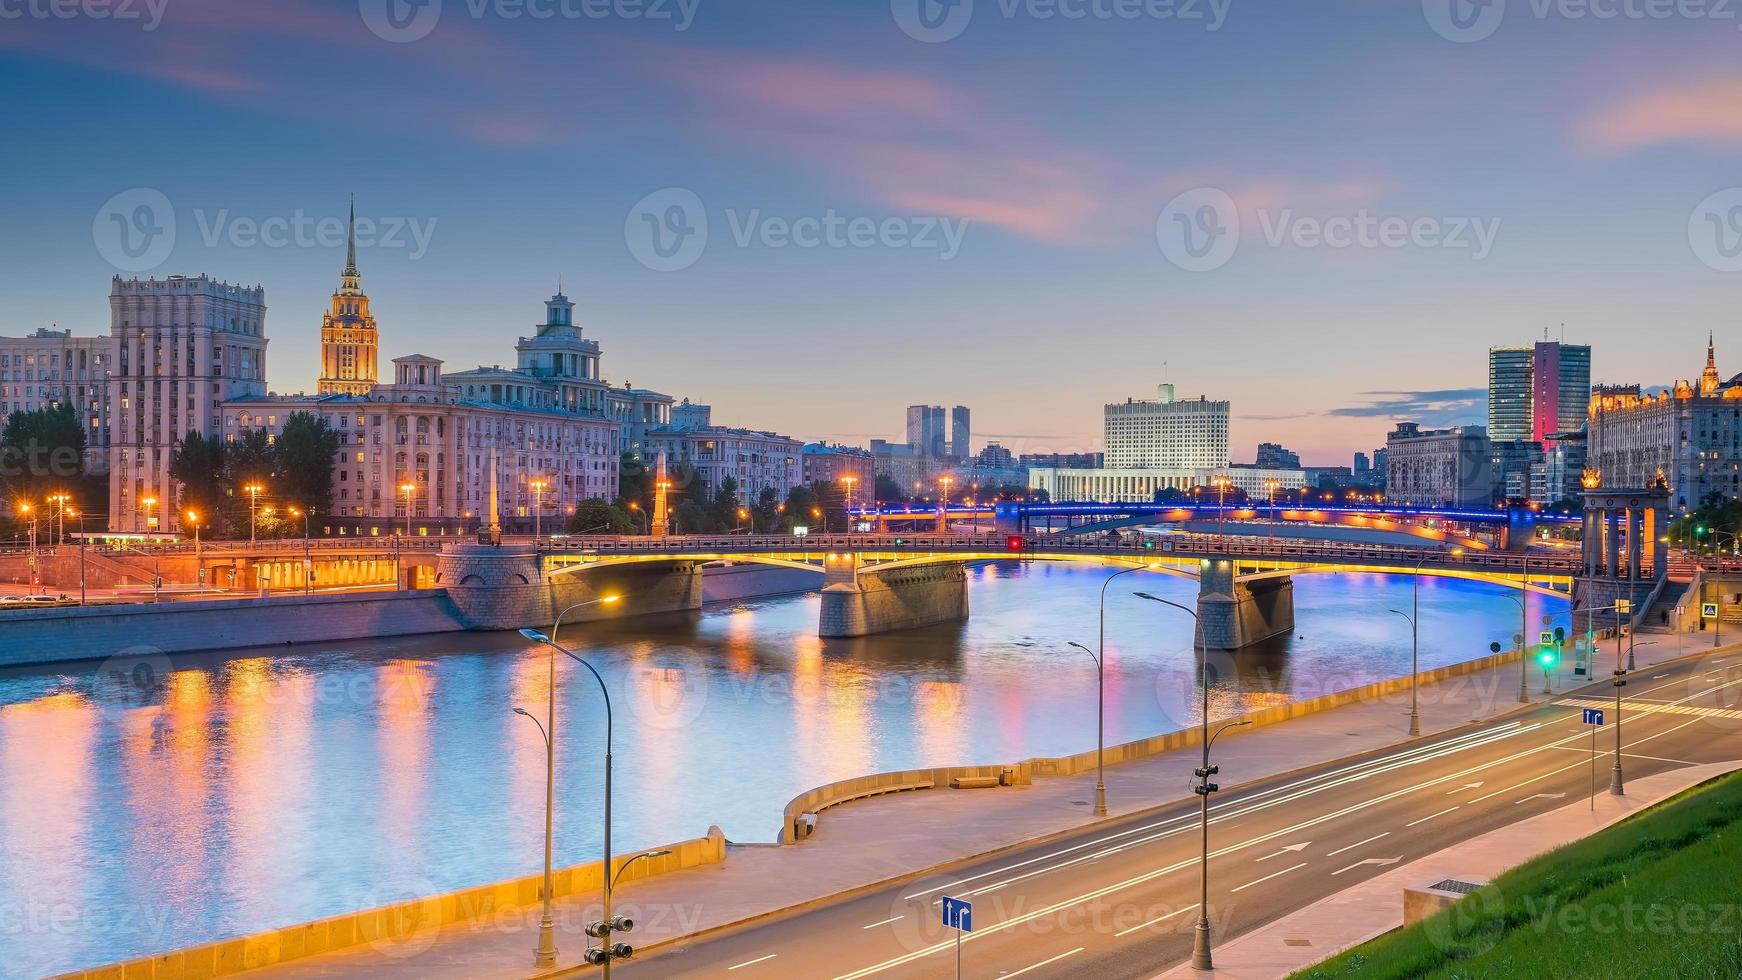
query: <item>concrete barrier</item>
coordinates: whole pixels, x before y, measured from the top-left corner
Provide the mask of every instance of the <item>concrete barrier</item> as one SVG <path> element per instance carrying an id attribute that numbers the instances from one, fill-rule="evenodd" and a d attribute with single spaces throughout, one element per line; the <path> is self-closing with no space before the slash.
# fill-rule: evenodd
<path id="1" fill-rule="evenodd" d="M 530 909 L 540 904 L 543 877 L 541 873 L 314 921 L 115 964 L 64 974 L 54 980 L 198 980 L 232 974 L 361 945 L 404 944 L 410 947 L 433 930 L 454 924 L 484 928 L 509 911 Z M 703 837 L 665 846 L 673 853 L 621 866 L 624 855 L 618 855 L 619 883 L 725 861 L 726 840 L 716 825 Z M 599 892 L 602 886 L 602 862 L 594 862 L 553 871 L 552 894 L 556 899 Z"/>
<path id="2" fill-rule="evenodd" d="M 819 786 L 793 799 L 785 808 L 779 843 L 793 843 L 810 835 L 797 830 L 797 822 L 806 814 L 814 816 L 824 809 L 887 792 L 947 786 L 955 779 L 1013 774 L 1002 785 L 1029 785 L 1034 777 L 1070 775 L 1094 770 L 1098 752 L 1091 750 L 1066 757 L 1038 757 L 1011 764 L 904 770 L 857 777 Z M 1399 694 L 1410 690 L 1410 677 L 1394 678 L 1221 720 L 1217 724 L 1245 720 L 1255 727 L 1286 721 L 1355 702 Z M 1105 763 L 1110 766 L 1198 745 L 1201 729 L 1194 727 L 1104 748 Z M 1420 673 L 1419 684 L 1426 685 L 1519 661 L 1521 651 L 1513 650 Z M 806 821 L 806 830 L 814 829 L 815 819 Z M 930 787 L 915 785 L 929 781 Z"/>

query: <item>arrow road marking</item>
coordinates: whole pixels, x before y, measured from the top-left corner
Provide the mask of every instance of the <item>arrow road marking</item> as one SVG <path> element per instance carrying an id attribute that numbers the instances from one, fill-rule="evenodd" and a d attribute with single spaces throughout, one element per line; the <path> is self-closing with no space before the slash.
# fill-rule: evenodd
<path id="1" fill-rule="evenodd" d="M 1389 835 L 1390 832 L 1385 832 L 1333 851 L 1326 855 L 1328 857 L 1336 855 L 1382 838 Z"/>
<path id="2" fill-rule="evenodd" d="M 1444 795 L 1452 795 L 1465 790 L 1479 788 L 1484 784 L 1483 780 L 1465 784 L 1455 789 L 1449 791 Z"/>
<path id="3" fill-rule="evenodd" d="M 1525 803 L 1539 798 L 1548 799 L 1560 799 L 1566 796 L 1565 792 L 1551 794 L 1547 793 L 1541 793 L 1516 801 L 1514 805 Z"/>
<path id="4" fill-rule="evenodd" d="M 1381 866 L 1395 864 L 1400 860 L 1400 857 L 1383 858 L 1371 858 L 1332 872 L 1332 876 L 1339 875 L 1346 871 L 1367 865 L 1379 865 Z"/>
<path id="5" fill-rule="evenodd" d="M 1297 853 L 1303 850 L 1311 844 L 1311 841 L 1285 846 L 1278 851 L 1255 859 L 1255 863 L 1264 861 L 1283 854 L 1293 852 Z"/>

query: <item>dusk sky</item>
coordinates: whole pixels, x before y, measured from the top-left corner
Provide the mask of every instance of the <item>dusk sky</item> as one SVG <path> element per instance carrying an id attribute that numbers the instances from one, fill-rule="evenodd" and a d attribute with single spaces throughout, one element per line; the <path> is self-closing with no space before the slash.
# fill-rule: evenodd
<path id="1" fill-rule="evenodd" d="M 388 235 L 365 239 L 359 260 L 388 357 L 427 352 L 458 368 L 510 362 L 561 277 L 611 379 L 714 404 L 716 421 L 852 442 L 899 437 L 906 404 L 971 405 L 977 437 L 1023 452 L 1098 449 L 1102 403 L 1153 394 L 1157 382 L 1234 402 L 1234 460 L 1277 440 L 1324 466 L 1380 445 L 1393 420 L 1483 423 L 1487 347 L 1555 336 L 1594 346 L 1594 380 L 1659 385 L 1698 374 L 1711 330 L 1725 376 L 1742 369 L 1735 319 L 1742 288 L 1742 4 L 1668 6 L 1669 17 L 1579 15 L 1583 2 L 1440 0 L 1161 4 L 1096 0 L 879 0 L 758 3 L 711 0 L 339 0 L 71 0 L 52 17 L 48 0 L 0 0 L 5 235 L 0 237 L 5 336 L 56 324 L 86 335 L 107 332 L 110 276 L 204 274 L 267 289 L 270 381 L 279 392 L 313 389 L 320 321 L 344 260 L 342 239 L 313 233 L 266 245 L 252 231 L 305 216 L 333 227 L 355 192 L 358 214 Z M 130 256 L 115 236 L 164 229 L 173 218 L 173 250 Z M 1319 240 L 1369 216 L 1377 239 L 1338 248 Z M 1215 226 L 1224 249 L 1202 253 L 1179 236 Z M 835 218 L 838 234 L 806 248 L 805 227 Z M 1224 199 L 1237 210 L 1238 239 L 1226 234 Z"/>

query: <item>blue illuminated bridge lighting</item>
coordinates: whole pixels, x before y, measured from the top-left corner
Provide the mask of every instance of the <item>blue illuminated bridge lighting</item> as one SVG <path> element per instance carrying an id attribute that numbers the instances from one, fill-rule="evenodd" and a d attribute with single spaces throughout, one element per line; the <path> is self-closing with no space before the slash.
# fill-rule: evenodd
<path id="1" fill-rule="evenodd" d="M 1078 502 L 1034 503 L 1007 501 L 988 506 L 949 506 L 946 516 L 959 518 L 995 515 L 1004 521 L 1032 518 L 1083 516 L 1137 516 L 1179 514 L 1220 516 L 1224 513 L 1231 515 L 1244 512 L 1259 516 L 1274 514 L 1363 516 L 1397 518 L 1408 520 L 1438 519 L 1468 523 L 1490 523 L 1505 524 L 1520 518 L 1542 523 L 1564 523 L 1581 521 L 1581 515 L 1546 514 L 1522 508 L 1425 508 L 1389 505 L 1270 505 L 1263 503 L 1220 506 L 1214 503 L 1173 504 L 1120 502 Z M 937 517 L 938 507 L 856 507 L 854 513 L 862 517 Z"/>

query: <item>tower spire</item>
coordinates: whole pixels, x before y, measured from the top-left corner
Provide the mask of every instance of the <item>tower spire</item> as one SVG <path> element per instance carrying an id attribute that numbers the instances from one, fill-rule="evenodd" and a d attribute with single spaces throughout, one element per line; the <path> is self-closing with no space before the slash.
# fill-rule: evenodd
<path id="1" fill-rule="evenodd" d="M 350 294 L 360 293 L 360 274 L 357 263 L 354 193 L 350 202 L 347 237 L 347 254 L 346 265 L 341 275 L 341 293 Z"/>
<path id="2" fill-rule="evenodd" d="M 1707 361 L 1701 377 L 1699 388 L 1701 395 L 1708 396 L 1714 395 L 1718 392 L 1721 381 L 1715 361 L 1714 333 L 1709 331 L 1708 340 Z"/>

